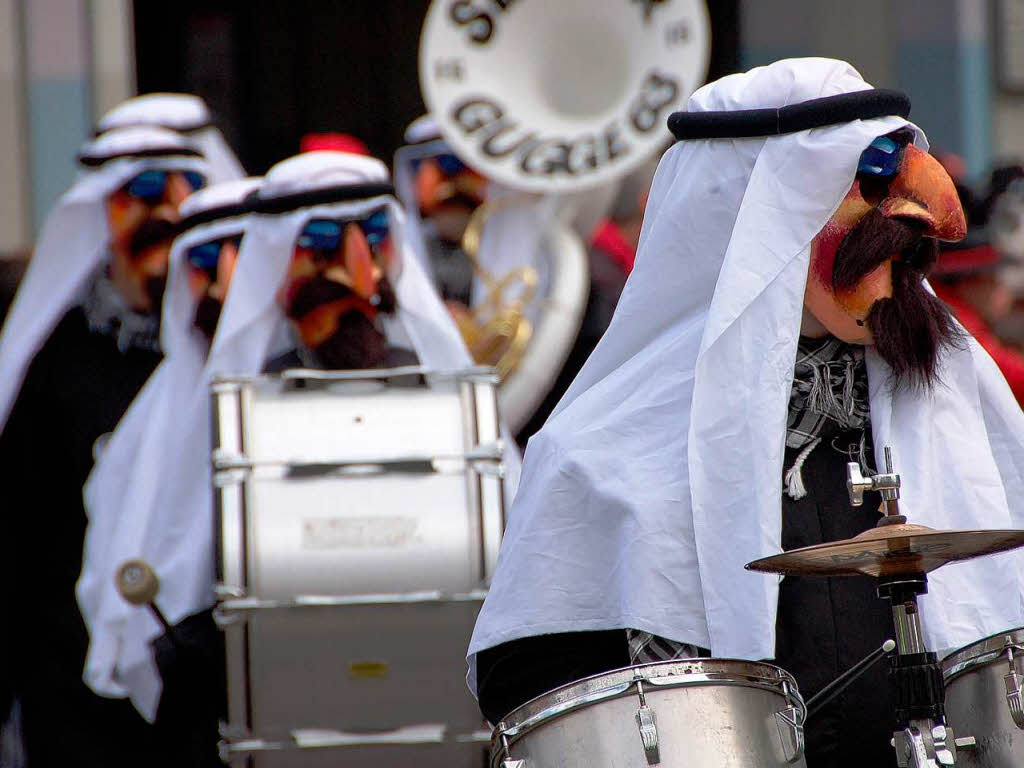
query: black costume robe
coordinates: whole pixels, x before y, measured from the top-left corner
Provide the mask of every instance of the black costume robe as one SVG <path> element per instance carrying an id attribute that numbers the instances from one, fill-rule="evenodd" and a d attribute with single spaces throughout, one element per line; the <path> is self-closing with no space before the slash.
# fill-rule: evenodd
<path id="1" fill-rule="evenodd" d="M 75 585 L 81 570 L 86 521 L 82 490 L 93 465 L 97 439 L 111 431 L 161 359 L 157 351 L 135 347 L 120 351 L 115 336 L 91 330 L 82 308 L 69 309 L 32 361 L 0 439 L 0 469 L 4 499 L 4 533 L 0 545 L 0 591 L 4 613 L 0 644 L 0 720 L 5 719 L 12 695 L 21 701 L 22 728 L 30 766 L 140 766 L 197 764 L 186 757 L 180 725 L 162 712 L 155 726 L 145 722 L 128 699 L 108 699 L 91 692 L 82 678 L 89 638 L 75 596 Z"/>

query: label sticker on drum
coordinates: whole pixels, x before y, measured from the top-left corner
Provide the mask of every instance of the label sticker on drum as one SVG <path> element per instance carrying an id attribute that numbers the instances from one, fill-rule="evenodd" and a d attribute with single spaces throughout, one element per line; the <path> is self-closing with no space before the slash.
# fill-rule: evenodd
<path id="1" fill-rule="evenodd" d="M 307 519 L 303 522 L 302 539 L 302 548 L 312 550 L 343 549 L 398 548 L 417 542 L 421 539 L 417 534 L 418 522 L 416 518 L 390 516 L 372 517 L 343 517 Z"/>
<path id="2" fill-rule="evenodd" d="M 349 663 L 349 675 L 350 679 L 382 679 L 387 677 L 389 673 L 389 664 L 384 661 L 362 660 Z"/>

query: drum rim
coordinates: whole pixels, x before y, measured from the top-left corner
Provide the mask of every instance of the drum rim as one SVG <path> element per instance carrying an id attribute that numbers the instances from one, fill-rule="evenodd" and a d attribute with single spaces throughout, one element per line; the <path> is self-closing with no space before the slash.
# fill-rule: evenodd
<path id="1" fill-rule="evenodd" d="M 1014 648 L 1024 651 L 1024 627 L 1017 627 L 990 635 L 958 649 L 944 658 L 941 662 L 944 680 L 948 681 L 978 666 L 985 665 L 1004 656 L 1007 648 Z"/>
<path id="2" fill-rule="evenodd" d="M 517 707 L 495 726 L 492 740 L 496 754 L 504 745 L 513 743 L 531 731 L 561 716 L 598 702 L 623 697 L 635 691 L 637 680 L 656 689 L 709 685 L 730 685 L 763 689 L 802 701 L 795 678 L 782 668 L 767 662 L 722 658 L 691 658 L 664 661 L 625 667 L 589 676 L 553 689 Z M 641 676 L 637 671 L 651 671 L 659 674 Z"/>

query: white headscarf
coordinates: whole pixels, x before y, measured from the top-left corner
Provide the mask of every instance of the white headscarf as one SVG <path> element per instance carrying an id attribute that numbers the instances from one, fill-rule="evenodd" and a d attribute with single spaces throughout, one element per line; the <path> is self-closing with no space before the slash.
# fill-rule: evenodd
<path id="1" fill-rule="evenodd" d="M 448 370 L 468 366 L 469 358 L 459 334 L 416 261 L 404 245 L 401 211 L 393 197 L 385 194 L 374 198 L 310 205 L 283 214 L 253 215 L 247 227 L 235 272 L 208 357 L 182 407 L 170 415 L 182 426 L 177 445 L 164 445 L 159 460 L 162 472 L 147 483 L 148 492 L 132 499 L 137 514 L 149 514 L 151 522 L 132 540 L 133 548 L 122 547 L 117 556 L 143 557 L 153 568 L 162 583 L 156 603 L 173 624 L 213 604 L 213 522 L 209 427 L 209 383 L 215 374 L 259 374 L 267 360 L 280 352 L 287 320 L 275 299 L 292 257 L 296 239 L 311 218 L 357 218 L 386 206 L 391 217 L 391 238 L 401 250 L 401 275 L 392 276 L 400 310 L 387 329 L 390 342 L 414 349 L 424 367 Z M 261 201 L 336 187 L 386 183 L 389 178 L 386 167 L 375 159 L 339 152 L 310 152 L 279 163 L 268 172 L 260 191 Z M 141 640 L 118 650 L 115 679 L 128 690 L 137 709 L 151 721 L 155 715 L 161 690 L 148 642 L 163 631 L 147 611 L 135 608 L 129 619 L 135 626 L 130 633 Z"/>
<path id="2" fill-rule="evenodd" d="M 125 602 L 116 590 L 115 573 L 123 562 L 136 556 L 150 526 L 160 526 L 167 512 L 158 506 L 160 481 L 168 469 L 168 448 L 177 445 L 184 428 L 182 417 L 196 388 L 207 354 L 208 340 L 192 325 L 197 302 L 189 290 L 186 255 L 190 248 L 207 242 L 244 234 L 249 218 L 242 205 L 246 197 L 260 186 L 260 179 L 252 178 L 219 183 L 194 193 L 183 202 L 179 211 L 186 226 L 188 218 L 203 216 L 209 220 L 190 227 L 174 241 L 169 260 L 168 287 L 163 304 L 160 341 L 165 357 L 117 426 L 90 475 L 84 490 L 88 519 L 82 573 L 76 588 L 79 604 L 91 637 L 83 678 L 99 694 L 109 696 L 132 696 L 151 720 L 156 706 L 147 704 L 159 687 L 155 669 L 146 665 L 136 675 L 120 677 L 119 670 L 126 660 L 149 656 L 150 623 L 140 619 L 140 609 Z"/>
<path id="3" fill-rule="evenodd" d="M 211 181 L 218 182 L 244 178 L 245 173 L 239 161 L 219 130 L 214 124 L 208 107 L 201 97 L 190 94 L 164 93 L 151 93 L 128 99 L 107 112 L 97 123 L 97 133 L 129 126 L 155 126 L 170 129 L 187 135 L 197 146 L 208 160 L 210 167 Z"/>
<path id="4" fill-rule="evenodd" d="M 781 503 L 784 442 L 811 240 L 838 208 L 854 177 L 860 154 L 874 138 L 907 124 L 890 116 L 767 138 L 683 141 L 665 153 L 654 179 L 636 263 L 608 331 L 543 428 L 531 441 L 492 588 L 477 623 L 469 654 L 525 635 L 631 627 L 711 649 L 716 656 L 756 659 L 774 656 L 778 579 L 743 570 L 750 560 L 781 552 Z M 913 522 L 940 528 L 1024 528 L 1024 417 L 988 355 L 973 341 L 969 349 L 946 354 L 940 374 L 944 384 L 929 395 L 889 394 L 889 369 L 870 348 L 867 352 L 872 426 L 877 455 L 889 444 L 903 482 L 902 506 Z M 930 594 L 922 600 L 928 642 L 935 648 L 955 647 L 1023 623 L 1020 554 L 1008 553 L 944 567 L 930 576 Z M 870 87 L 848 63 L 825 59 L 793 59 L 724 78 L 693 93 L 689 112 L 774 107 Z"/>
<path id="5" fill-rule="evenodd" d="M 65 313 L 76 301 L 90 276 L 108 256 L 109 232 L 105 207 L 107 198 L 141 172 L 148 169 L 195 171 L 206 175 L 207 167 L 194 146 L 178 134 L 160 128 L 130 128 L 107 133 L 85 144 L 80 154 L 82 169 L 74 184 L 59 200 L 45 221 L 27 270 L 11 307 L 0 337 L 0 430 L 5 424 L 30 363 Z"/>

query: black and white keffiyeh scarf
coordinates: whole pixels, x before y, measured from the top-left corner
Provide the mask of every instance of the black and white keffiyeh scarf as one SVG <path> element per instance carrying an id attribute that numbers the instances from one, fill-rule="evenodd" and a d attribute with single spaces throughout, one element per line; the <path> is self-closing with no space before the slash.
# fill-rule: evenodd
<path id="1" fill-rule="evenodd" d="M 793 464 L 784 474 L 785 491 L 793 500 L 807 496 L 800 470 L 808 455 L 824 440 L 832 437 L 840 431 L 861 430 L 860 461 L 864 463 L 864 438 L 870 418 L 867 375 L 863 346 L 845 343 L 831 335 L 818 339 L 800 337 L 788 414 L 786 448 L 800 450 Z"/>

